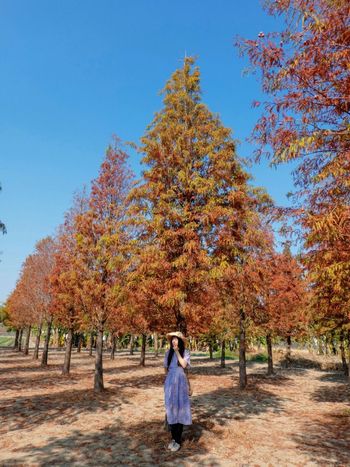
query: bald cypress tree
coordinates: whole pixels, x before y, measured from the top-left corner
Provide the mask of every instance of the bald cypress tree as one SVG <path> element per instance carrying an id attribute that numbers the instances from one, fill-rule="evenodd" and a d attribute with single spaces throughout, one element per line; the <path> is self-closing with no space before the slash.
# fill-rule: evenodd
<path id="1" fill-rule="evenodd" d="M 215 290 L 210 285 L 213 269 L 223 269 L 227 264 L 228 250 L 231 254 L 230 259 L 236 261 L 238 245 L 250 209 L 248 199 L 248 176 L 239 163 L 230 129 L 224 127 L 218 117 L 212 113 L 201 100 L 199 68 L 195 67 L 193 58 L 186 58 L 182 67 L 174 72 L 163 90 L 163 108 L 158 112 L 141 140 L 141 150 L 146 168 L 143 181 L 133 192 L 133 196 L 137 201 L 138 211 L 143 217 L 143 244 L 139 254 L 139 281 L 143 285 L 138 290 L 143 290 L 153 304 L 153 311 L 158 329 L 174 327 L 186 333 L 203 331 L 213 315 L 210 296 Z"/>

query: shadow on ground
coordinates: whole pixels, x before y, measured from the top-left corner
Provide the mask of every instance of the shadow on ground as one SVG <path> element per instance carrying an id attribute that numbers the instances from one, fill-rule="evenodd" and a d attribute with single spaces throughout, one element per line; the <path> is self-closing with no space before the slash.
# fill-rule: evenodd
<path id="1" fill-rule="evenodd" d="M 103 416 L 103 411 L 117 408 L 122 404 L 128 404 L 128 399 L 124 397 L 120 388 L 116 389 L 111 388 L 100 394 L 93 393 L 93 390 L 83 389 L 69 389 L 54 393 L 30 396 L 11 398 L 0 400 L 1 411 L 0 414 L 0 433 L 33 428 L 50 421 L 60 425 L 70 424 L 76 421 L 81 413 L 101 412 L 101 416 Z"/>
<path id="2" fill-rule="evenodd" d="M 292 356 L 289 360 L 285 358 L 279 360 L 279 365 L 283 368 L 289 368 L 294 369 L 292 368 L 314 369 L 319 370 L 334 371 L 341 370 L 341 362 L 329 361 L 319 361 L 315 359 L 308 358 L 300 356 L 296 357 L 297 356 Z"/>
<path id="3" fill-rule="evenodd" d="M 295 434 L 294 439 L 300 449 L 308 455 L 309 459 L 317 465 L 349 465 L 350 453 L 350 434 L 349 430 L 350 422 L 350 412 L 343 411 L 336 414 L 331 414 L 315 420 L 309 420 L 305 421 L 304 429 L 301 433 Z"/>
<path id="4" fill-rule="evenodd" d="M 349 384 L 349 383 L 346 376 L 345 377 L 344 372 L 326 372 L 319 377 L 319 380 L 323 382 L 342 383 Z"/>
<path id="5" fill-rule="evenodd" d="M 23 458 L 16 458 L 16 464 L 11 458 L 3 460 L 3 465 L 7 466 L 34 463 L 40 465 L 85 465 L 89 466 L 104 465 L 160 465 L 164 466 L 183 465 L 187 461 L 196 462 L 196 455 L 207 454 L 207 450 L 196 435 L 191 432 L 185 433 L 182 449 L 178 453 L 173 453 L 166 449 L 169 439 L 169 435 L 164 429 L 163 423 L 158 421 L 152 421 L 126 426 L 117 421 L 101 430 L 90 433 L 82 431 L 74 431 L 70 436 L 63 438 L 50 438 L 46 445 L 42 447 L 29 446 L 23 449 Z M 205 463 L 201 462 L 201 464 L 215 467 L 220 465 L 215 459 L 208 456 Z"/>
<path id="6" fill-rule="evenodd" d="M 346 383 L 344 378 L 342 384 L 337 381 L 333 381 L 335 385 L 329 386 L 322 386 L 317 389 L 312 396 L 312 399 L 318 402 L 343 403 L 348 403 L 350 407 L 350 384 Z"/>
<path id="7" fill-rule="evenodd" d="M 203 394 L 195 395 L 192 398 L 192 404 L 194 411 L 194 418 L 200 425 L 208 420 L 222 426 L 233 420 L 243 420 L 263 413 L 270 412 L 273 414 L 279 413 L 283 411 L 282 400 L 272 392 L 266 389 L 266 385 L 276 385 L 288 384 L 289 379 L 285 377 L 281 376 L 273 378 L 269 378 L 263 375 L 250 375 L 247 390 L 241 391 L 238 386 L 238 378 L 233 378 L 233 387 L 227 388 L 219 388 Z"/>
<path id="8" fill-rule="evenodd" d="M 53 373 L 44 370 L 33 375 L 19 376 L 18 375 L 0 378 L 0 392 L 11 390 L 23 390 L 32 389 L 37 386 L 41 390 L 50 389 L 55 386 L 70 386 L 79 384 L 80 380 L 79 375 L 73 373 L 68 376 L 61 376 L 61 374 L 57 372 L 57 367 Z"/>

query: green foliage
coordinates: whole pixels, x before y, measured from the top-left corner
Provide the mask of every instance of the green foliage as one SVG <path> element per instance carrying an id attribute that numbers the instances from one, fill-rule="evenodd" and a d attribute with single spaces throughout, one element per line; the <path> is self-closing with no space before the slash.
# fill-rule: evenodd
<path id="1" fill-rule="evenodd" d="M 0 336 L 0 347 L 6 347 L 13 346 L 14 342 L 14 337 L 12 336 Z"/>
<path id="2" fill-rule="evenodd" d="M 248 354 L 247 356 L 247 360 L 252 362 L 265 363 L 268 361 L 268 355 L 265 353 L 259 353 L 257 354 Z"/>
<path id="3" fill-rule="evenodd" d="M 5 305 L 1 306 L 0 307 L 0 323 L 6 324 L 6 320 L 7 320 L 9 316 L 7 311 Z"/>
<path id="4" fill-rule="evenodd" d="M 225 352 L 225 360 L 238 360 L 239 356 L 238 356 L 237 352 L 229 351 L 231 350 L 226 349 Z M 213 358 L 218 359 L 222 358 L 221 357 L 221 350 L 217 350 L 219 351 L 213 352 Z M 208 353 L 207 355 L 209 355 Z"/>

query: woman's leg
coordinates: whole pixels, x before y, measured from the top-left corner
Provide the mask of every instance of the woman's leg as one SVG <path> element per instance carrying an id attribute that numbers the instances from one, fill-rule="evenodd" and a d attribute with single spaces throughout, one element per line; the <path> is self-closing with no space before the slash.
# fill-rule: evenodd
<path id="1" fill-rule="evenodd" d="M 181 444 L 182 440 L 183 424 L 178 424 L 178 444 Z"/>
<path id="2" fill-rule="evenodd" d="M 177 424 L 171 424 L 170 427 L 171 431 L 172 439 L 176 441 L 177 437 Z"/>
<path id="3" fill-rule="evenodd" d="M 174 426 L 174 434 L 172 431 L 173 436 L 173 440 L 174 439 L 176 443 L 181 444 L 182 434 L 183 428 L 183 424 L 182 424 L 179 423 Z"/>

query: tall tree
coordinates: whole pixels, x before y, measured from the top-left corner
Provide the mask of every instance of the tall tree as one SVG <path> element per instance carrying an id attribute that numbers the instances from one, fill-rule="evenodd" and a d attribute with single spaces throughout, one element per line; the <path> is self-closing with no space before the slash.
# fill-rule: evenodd
<path id="1" fill-rule="evenodd" d="M 51 237 L 46 237 L 37 243 L 33 254 L 29 255 L 23 263 L 20 276 L 15 288 L 8 300 L 9 319 L 13 326 L 22 330 L 27 328 L 27 337 L 25 353 L 27 353 L 29 342 L 30 331 L 32 326 L 38 326 L 38 336 L 34 356 L 37 357 L 41 328 L 44 320 L 46 320 L 48 325 L 48 331 L 50 330 L 50 321 L 52 324 L 51 303 L 51 296 L 49 288 L 49 278 L 53 262 L 54 242 Z M 42 362 L 43 366 L 47 364 L 47 356 L 50 333 L 47 332 Z"/>
<path id="2" fill-rule="evenodd" d="M 101 166 L 99 175 L 92 183 L 87 211 L 76 216 L 75 225 L 77 252 L 75 265 L 79 275 L 87 315 L 97 332 L 94 387 L 95 391 L 99 392 L 104 390 L 102 353 L 103 349 L 103 334 L 109 318 L 113 315 L 121 314 L 130 238 L 127 211 L 127 195 L 130 189 L 132 175 L 127 166 L 127 155 L 121 148 L 117 140 L 108 148 L 105 159 Z M 115 315 L 112 321 L 115 323 Z"/>
<path id="3" fill-rule="evenodd" d="M 349 182 L 350 156 L 350 72 L 348 64 L 350 60 L 349 30 L 350 24 L 350 8 L 348 0 L 266 0 L 265 5 L 268 13 L 285 18 L 285 28 L 279 33 L 260 33 L 256 39 L 241 41 L 240 46 L 242 51 L 247 53 L 253 66 L 260 70 L 263 90 L 268 94 L 268 101 L 264 103 L 264 112 L 253 130 L 253 139 L 258 142 L 257 159 L 265 152 L 274 164 L 295 160 L 298 164 L 294 174 L 296 188 L 294 209 L 289 210 L 299 225 L 306 250 L 306 263 L 310 272 L 310 279 L 316 292 L 317 308 L 323 307 L 328 299 L 328 319 L 332 317 L 347 328 L 350 324 L 348 282 L 350 270 L 350 186 Z"/>
<path id="4" fill-rule="evenodd" d="M 255 309 L 254 318 L 255 323 L 265 332 L 268 355 L 268 374 L 273 374 L 272 345 L 272 337 L 277 336 L 285 338 L 287 342 L 286 362 L 290 361 L 290 348 L 292 338 L 299 337 L 307 332 L 310 317 L 308 304 L 309 296 L 307 288 L 307 283 L 302 266 L 292 254 L 288 243 L 286 243 L 283 252 L 279 253 L 272 252 L 267 256 L 261 260 L 257 260 L 257 268 L 260 281 L 258 279 L 260 295 L 260 299 Z"/>
<path id="5" fill-rule="evenodd" d="M 75 228 L 75 217 L 82 214 L 87 211 L 87 200 L 85 194 L 75 195 L 73 207 L 66 213 L 64 223 L 60 226 L 57 241 L 56 251 L 54 257 L 54 265 L 50 279 L 50 283 L 53 297 L 53 312 L 56 322 L 63 326 L 66 333 L 66 349 L 64 362 L 62 370 L 62 374 L 69 374 L 74 333 L 79 329 L 82 324 L 84 316 L 84 295 L 80 283 L 79 269 L 76 268 L 77 245 L 75 237 L 76 233 Z"/>
<path id="6" fill-rule="evenodd" d="M 48 358 L 49 346 L 53 322 L 52 297 L 50 289 L 50 278 L 54 262 L 54 254 L 56 246 L 55 242 L 52 237 L 47 237 L 36 243 L 35 256 L 37 261 L 36 274 L 36 292 L 40 301 L 43 312 L 43 317 L 46 323 L 46 331 L 44 345 L 41 362 L 41 366 L 47 366 L 48 362 Z"/>
<path id="7" fill-rule="evenodd" d="M 224 238 L 231 227 L 237 233 L 242 227 L 242 223 L 245 218 L 246 183 L 249 177 L 242 169 L 237 157 L 230 129 L 224 127 L 217 116 L 213 115 L 201 101 L 199 68 L 193 67 L 193 58 L 186 58 L 182 68 L 175 71 L 163 90 L 164 106 L 156 115 L 142 140 L 141 151 L 144 155 L 143 162 L 147 167 L 144 173 L 144 180 L 132 193 L 141 216 L 143 246 L 137 267 L 142 269 L 140 290 L 144 290 L 154 305 L 154 313 L 159 312 L 162 321 L 186 333 L 204 332 L 208 327 L 213 315 L 210 305 L 210 289 L 208 285 L 213 265 L 213 253 L 218 236 L 224 243 Z"/>

